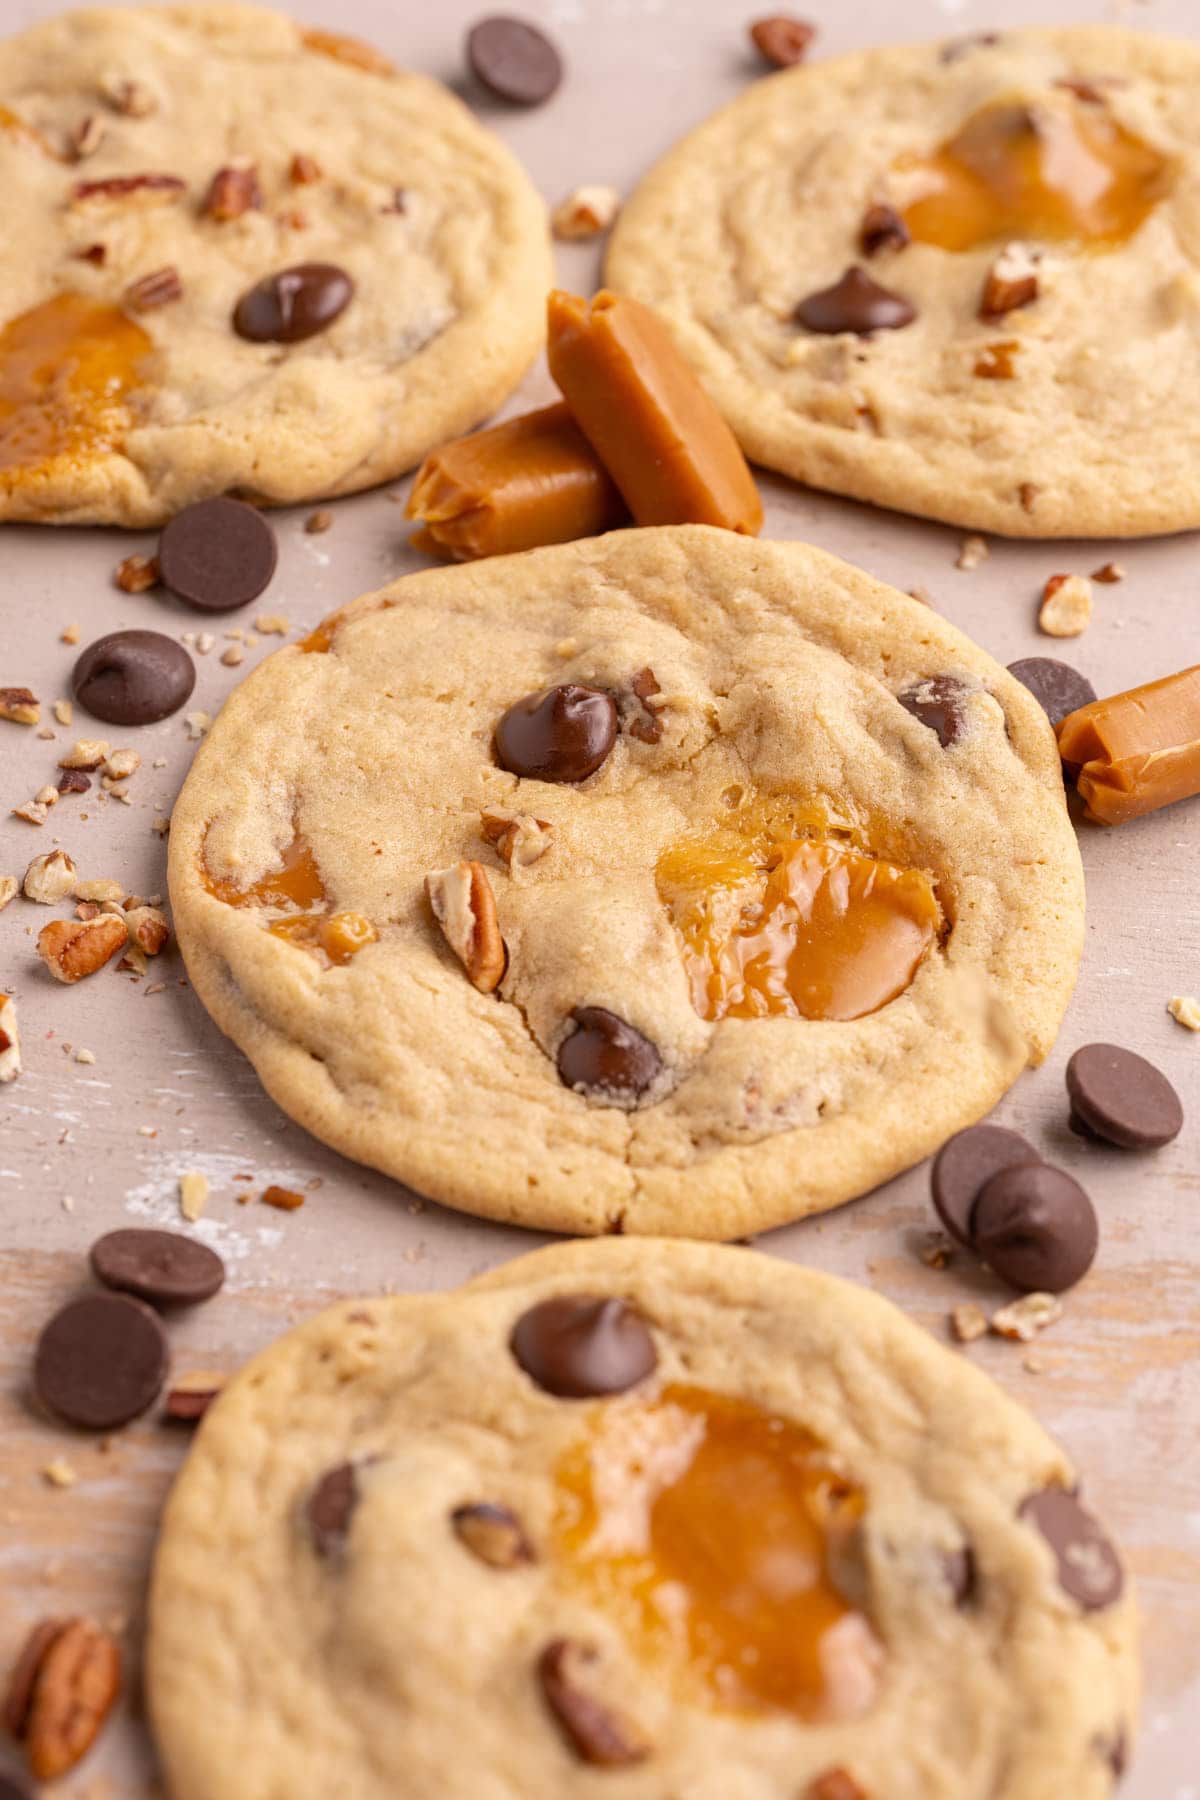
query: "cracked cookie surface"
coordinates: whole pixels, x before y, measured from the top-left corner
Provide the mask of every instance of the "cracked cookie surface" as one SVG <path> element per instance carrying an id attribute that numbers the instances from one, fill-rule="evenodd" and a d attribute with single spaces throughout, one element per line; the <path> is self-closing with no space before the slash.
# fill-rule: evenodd
<path id="1" fill-rule="evenodd" d="M 888 48 L 807 65 L 761 81 L 672 149 L 625 205 L 607 256 L 608 285 L 657 307 L 753 459 L 814 486 L 967 527 L 1018 536 L 1136 536 L 1196 527 L 1200 437 L 1193 423 L 1200 311 L 1199 135 L 1193 98 L 1200 67 L 1198 47 L 1112 27 L 999 31 L 954 43 Z"/>
<path id="2" fill-rule="evenodd" d="M 250 1800 L 328 1790 L 363 1800 L 545 1800 L 606 1794 L 617 1800 L 832 1800 L 1106 1800 L 1132 1739 L 1138 1692 L 1133 1590 L 1063 1451 L 984 1375 L 866 1289 L 753 1252 L 675 1242 L 612 1240 L 559 1246 L 517 1260 L 455 1294 L 348 1300 L 291 1332 L 253 1360 L 210 1407 L 166 1509 L 152 1583 L 147 1681 L 154 1730 L 175 1800 Z"/>
<path id="3" fill-rule="evenodd" d="M 170 880 L 176 931 L 199 996 L 287 1112 L 335 1147 L 452 1206 L 537 1227 L 734 1237 L 835 1205 L 891 1177 L 989 1109 L 1025 1066 L 1047 1054 L 1073 986 L 1083 931 L 1082 877 L 1051 728 L 1029 691 L 930 610 L 816 549 L 685 526 L 642 530 L 404 578 L 271 657 L 231 696 L 200 751 L 171 819 Z M 888 909 L 862 912 L 869 947 L 899 939 L 899 975 L 838 1006 L 819 981 L 763 998 L 749 973 L 709 1007 L 711 934 L 690 945 L 679 868 L 732 932 L 769 930 L 781 858 Z M 502 768 L 536 752 L 549 719 L 557 748 L 579 780 L 543 780 Z"/>
<path id="4" fill-rule="evenodd" d="M 434 444 L 476 425 L 513 389 L 542 344 L 551 262 L 543 204 L 513 156 L 444 86 L 422 75 L 397 70 L 369 48 L 257 8 L 219 4 L 66 13 L 0 43 L 0 175 L 6 196 L 5 249 L 0 254 L 0 518 L 142 526 L 160 522 L 190 501 L 234 489 L 281 505 L 355 491 L 400 475 Z M 233 325 L 259 332 L 270 320 L 243 300 L 264 278 L 313 264 L 337 272 L 290 341 L 252 341 Z"/>

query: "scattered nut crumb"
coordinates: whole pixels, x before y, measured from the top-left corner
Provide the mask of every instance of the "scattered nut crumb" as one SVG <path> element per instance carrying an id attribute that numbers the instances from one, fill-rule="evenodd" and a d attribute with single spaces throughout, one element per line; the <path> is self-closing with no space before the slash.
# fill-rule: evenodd
<path id="1" fill-rule="evenodd" d="M 985 281 L 980 307 L 980 318 L 987 319 L 1001 317 L 1036 300 L 1040 294 L 1042 258 L 1040 253 L 1019 242 L 1011 242 L 1004 248 L 990 269 Z"/>
<path id="2" fill-rule="evenodd" d="M 1113 584 L 1121 582 L 1126 577 L 1126 571 L 1123 566 L 1115 562 L 1108 562 L 1092 572 L 1091 580 L 1105 584 Z"/>
<path id="3" fill-rule="evenodd" d="M 1035 1292 L 1026 1294 L 995 1312 L 989 1321 L 992 1332 L 1014 1341 L 1029 1342 L 1039 1332 L 1055 1322 L 1062 1316 L 1063 1308 L 1061 1301 L 1056 1296 L 1046 1293 Z"/>
<path id="4" fill-rule="evenodd" d="M 128 748 L 119 748 L 111 753 L 104 765 L 104 775 L 114 781 L 125 780 L 135 772 L 141 765 L 140 753 Z"/>
<path id="5" fill-rule="evenodd" d="M 272 614 L 265 614 L 257 616 L 254 622 L 256 631 L 265 636 L 272 635 L 286 636 L 291 629 L 290 622 L 284 615 Z"/>
<path id="6" fill-rule="evenodd" d="M 971 1342 L 986 1334 L 988 1329 L 988 1322 L 983 1310 L 973 1304 L 963 1304 L 953 1308 L 949 1314 L 951 1327 L 955 1338 L 960 1342 Z"/>
<path id="7" fill-rule="evenodd" d="M 191 1171 L 180 1176 L 179 1183 L 180 1210 L 184 1218 L 190 1222 L 194 1222 L 200 1218 L 205 1208 L 209 1192 L 208 1178 L 200 1172 Z"/>
<path id="8" fill-rule="evenodd" d="M 151 829 L 160 836 L 164 836 L 170 831 L 170 815 L 157 815 L 152 823 Z"/>
<path id="9" fill-rule="evenodd" d="M 56 740 L 54 731 L 48 727 L 41 727 L 36 731 L 35 735 L 39 740 L 52 742 Z"/>
<path id="10" fill-rule="evenodd" d="M 1200 1000 L 1193 996 L 1174 996 L 1167 1002 L 1167 1009 L 1172 1017 L 1181 1025 L 1192 1031 L 1200 1031 Z M 0 898 L 0 906 L 4 902 Z"/>
<path id="11" fill-rule="evenodd" d="M 72 858 L 62 849 L 54 849 L 32 859 L 25 872 L 22 887 L 26 897 L 41 904 L 54 905 L 74 894 L 77 880 L 77 868 Z"/>
<path id="12" fill-rule="evenodd" d="M 58 766 L 63 769 L 75 769 L 89 771 L 99 768 L 108 758 L 110 747 L 106 740 L 79 740 L 68 753 L 59 759 Z"/>
<path id="13" fill-rule="evenodd" d="M 24 725 L 37 725 L 40 721 L 40 704 L 31 690 L 25 687 L 0 687 L 0 719 Z"/>
<path id="14" fill-rule="evenodd" d="M 213 720 L 210 714 L 202 710 L 187 713 L 184 717 L 184 722 L 188 732 L 189 739 L 193 741 L 199 741 L 211 727 Z"/>
<path id="15" fill-rule="evenodd" d="M 208 631 L 202 631 L 195 635 L 194 646 L 197 653 L 201 655 L 209 655 L 215 644 L 215 634 Z"/>
<path id="16" fill-rule="evenodd" d="M 48 816 L 48 807 L 44 804 L 32 800 L 12 809 L 12 815 L 32 825 L 39 826 L 44 825 Z"/>
<path id="17" fill-rule="evenodd" d="M 89 1049 L 81 1047 L 75 1053 L 74 1059 L 78 1064 L 88 1066 L 94 1065 L 97 1061 L 95 1054 Z"/>
<path id="18" fill-rule="evenodd" d="M 945 1234 L 938 1232 L 932 1234 L 920 1251 L 920 1259 L 927 1266 L 936 1270 L 945 1269 L 954 1258 L 955 1247 L 951 1239 Z"/>
<path id="19" fill-rule="evenodd" d="M 63 628 L 60 634 L 60 642 L 69 645 L 75 645 L 80 641 L 81 633 L 81 625 L 77 622 L 71 622 Z"/>
<path id="20" fill-rule="evenodd" d="M 156 558 L 134 554 L 124 559 L 117 567 L 114 574 L 115 584 L 124 592 L 134 594 L 145 592 L 156 586 L 160 580 L 159 566 Z"/>
<path id="21" fill-rule="evenodd" d="M 124 885 L 111 879 L 96 879 L 77 882 L 74 891 L 77 899 L 102 904 L 109 902 L 119 903 L 124 897 Z"/>
<path id="22" fill-rule="evenodd" d="M 144 904 L 134 907 L 127 907 L 125 919 L 131 942 L 147 956 L 156 956 L 163 950 L 170 936 L 170 928 L 163 912 L 154 905 Z"/>
<path id="23" fill-rule="evenodd" d="M 36 803 L 50 808 L 57 804 L 60 796 L 58 788 L 47 784 L 38 789 L 34 797 Z"/>
<path id="24" fill-rule="evenodd" d="M 603 184 L 586 184 L 577 188 L 554 209 L 552 216 L 552 229 L 557 238 L 570 241 L 593 238 L 608 230 L 614 222 L 620 207 L 620 193 L 615 187 Z"/>
<path id="25" fill-rule="evenodd" d="M 73 706 L 71 701 L 65 698 L 60 698 L 53 703 L 53 712 L 58 723 L 64 726 L 70 726 L 73 721 Z"/>
<path id="26" fill-rule="evenodd" d="M 976 535 L 969 535 L 961 541 L 959 553 L 955 565 L 958 570 L 972 571 L 990 556 L 990 547 L 983 537 Z"/>
<path id="27" fill-rule="evenodd" d="M 225 666 L 233 668 L 241 665 L 245 659 L 245 652 L 240 644 L 231 644 L 222 653 L 219 660 Z"/>
<path id="28" fill-rule="evenodd" d="M 18 890 L 18 883 L 16 878 L 12 876 L 1 876 L 0 881 L 0 910 L 7 906 L 15 896 Z"/>
<path id="29" fill-rule="evenodd" d="M 1038 616 L 1038 627 L 1045 634 L 1059 638 L 1073 637 L 1083 634 L 1091 621 L 1093 597 L 1092 585 L 1087 577 L 1076 575 L 1056 575 L 1049 578 L 1045 585 Z"/>
<path id="30" fill-rule="evenodd" d="M 1027 1353 L 1022 1359 L 1022 1367 L 1030 1374 L 1040 1374 L 1045 1372 L 1047 1365 L 1044 1359 L 1032 1353 Z"/>
<path id="31" fill-rule="evenodd" d="M 276 1185 L 270 1185 L 261 1195 L 262 1202 L 280 1210 L 290 1211 L 300 1208 L 304 1203 L 304 1194 Z"/>
<path id="32" fill-rule="evenodd" d="M 305 523 L 305 532 L 309 534 L 321 534 L 327 532 L 331 527 L 334 521 L 333 513 L 327 509 L 320 509 L 310 514 Z"/>
<path id="33" fill-rule="evenodd" d="M 79 1478 L 77 1472 L 65 1458 L 59 1457 L 43 1466 L 41 1473 L 49 1485 L 59 1489 L 66 1489 L 75 1485 Z"/>

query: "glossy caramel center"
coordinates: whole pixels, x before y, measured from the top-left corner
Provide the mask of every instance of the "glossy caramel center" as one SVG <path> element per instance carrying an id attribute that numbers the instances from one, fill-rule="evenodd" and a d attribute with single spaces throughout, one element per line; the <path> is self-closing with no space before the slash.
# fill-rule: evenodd
<path id="1" fill-rule="evenodd" d="M 204 885 L 213 896 L 230 906 L 259 908 L 281 913 L 266 926 L 269 933 L 312 951 L 338 966 L 348 963 L 363 947 L 378 940 L 378 931 L 368 917 L 353 911 L 329 912 L 327 894 L 316 859 L 306 839 L 297 831 L 281 856 L 280 865 L 247 886 L 216 876 L 204 865 Z"/>
<path id="2" fill-rule="evenodd" d="M 1104 107 L 1064 97 L 1038 105 L 996 101 L 972 114 L 955 135 L 926 157 L 904 156 L 894 165 L 906 193 L 916 193 L 902 214 L 912 239 L 961 252 L 1006 237 L 1078 241 L 1098 247 L 1117 245 L 1132 236 L 1171 185 L 1169 161 L 1114 120 Z"/>
<path id="3" fill-rule="evenodd" d="M 116 449 L 131 422 L 130 397 L 141 381 L 144 364 L 153 347 L 150 337 L 117 308 L 99 304 L 77 294 L 62 294 L 13 319 L 0 330 L 0 472 L 32 472 L 65 458 L 80 460 Z"/>
<path id="4" fill-rule="evenodd" d="M 810 1432 L 749 1402 L 688 1386 L 672 1386 L 651 1402 L 622 1399 L 596 1409 L 588 1436 L 565 1456 L 557 1471 L 556 1547 L 569 1578 L 607 1615 L 643 1660 L 661 1670 L 677 1693 L 697 1703 L 742 1711 L 784 1710 L 805 1720 L 864 1711 L 874 1695 L 881 1650 L 867 1620 L 841 1596 L 830 1573 L 864 1510 L 863 1492 L 838 1474 L 827 1452 Z"/>

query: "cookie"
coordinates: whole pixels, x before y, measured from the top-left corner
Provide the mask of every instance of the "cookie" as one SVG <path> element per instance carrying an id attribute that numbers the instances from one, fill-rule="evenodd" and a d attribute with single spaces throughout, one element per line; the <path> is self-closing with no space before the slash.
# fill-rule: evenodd
<path id="1" fill-rule="evenodd" d="M 609 1240 L 542 1250 L 455 1294 L 345 1302 L 289 1334 L 254 1360 L 211 1406 L 165 1512 L 152 1583 L 147 1674 L 151 1718 L 174 1800 L 257 1800 L 269 1794 L 345 1793 L 357 1800 L 551 1800 L 603 1792 L 621 1800 L 1052 1800 L 1103 1800 L 1132 1735 L 1137 1689 L 1135 1601 L 1119 1557 L 1057 1445 L 985 1376 L 863 1288 L 751 1252 L 674 1242 Z"/>
<path id="2" fill-rule="evenodd" d="M 1051 727 L 1030 692 L 930 610 L 818 550 L 699 527 L 643 529 L 409 577 L 359 602 L 263 663 L 223 706 L 173 810 L 169 870 L 175 928 L 197 993 L 285 1110 L 334 1147 L 453 1207 L 548 1229 L 734 1237 L 832 1206 L 889 1178 L 989 1109 L 1023 1069 L 1047 1054 L 1074 982 L 1083 929 L 1082 879 Z"/>
<path id="3" fill-rule="evenodd" d="M 437 443 L 475 425 L 513 389 L 542 344 L 551 262 L 543 203 L 508 150 L 435 80 L 397 69 L 369 47 L 256 7 L 221 5 L 97 9 L 57 16 L 0 44 L 0 176 L 7 199 L 0 286 L 0 519 L 145 526 L 161 522 L 190 501 L 234 490 L 263 503 L 292 503 L 356 491 L 402 474 Z"/>
<path id="4" fill-rule="evenodd" d="M 1197 387 L 1195 343 L 1200 324 L 1200 261 L 1194 221 L 1200 138 L 1193 98 L 1200 71 L 1200 47 L 1113 27 L 1001 31 L 953 43 L 887 48 L 808 65 L 762 81 L 683 140 L 647 177 L 620 214 L 607 259 L 608 284 L 658 307 L 753 459 L 811 485 L 946 522 L 1021 537 L 1138 536 L 1200 525 L 1200 428 L 1187 401 Z"/>

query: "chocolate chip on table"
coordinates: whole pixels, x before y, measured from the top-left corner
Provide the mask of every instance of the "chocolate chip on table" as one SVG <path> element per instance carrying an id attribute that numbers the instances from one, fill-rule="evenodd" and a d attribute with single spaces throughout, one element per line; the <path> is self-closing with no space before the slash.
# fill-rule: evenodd
<path id="1" fill-rule="evenodd" d="M 647 1322 L 629 1304 L 618 1298 L 576 1294 L 552 1298 L 529 1309 L 517 1321 L 510 1338 L 510 1349 L 518 1365 L 544 1391 L 560 1398 L 586 1398 L 624 1392 L 646 1378 L 657 1367 L 657 1351 Z"/>
<path id="2" fill-rule="evenodd" d="M 1153 1149 L 1171 1142 L 1181 1131 L 1184 1118 L 1181 1102 L 1173 1086 L 1155 1066 L 1137 1054 L 1111 1044 L 1100 1043 L 1083 1046 L 1071 1056 L 1065 1077 L 1074 1119 L 1090 1134 L 1116 1146 L 1128 1149 Z"/>
<path id="3" fill-rule="evenodd" d="M 1021 1164 L 1038 1164 L 1041 1159 L 1031 1145 L 1017 1133 L 1001 1127 L 984 1124 L 967 1128 L 952 1136 L 937 1153 L 932 1166 L 931 1183 L 933 1204 L 943 1225 L 960 1244 L 972 1247 L 971 1224 L 976 1201 L 984 1186 L 1000 1171 Z"/>
<path id="4" fill-rule="evenodd" d="M 35 1352 L 34 1385 L 38 1397 L 50 1410 L 75 1425 L 95 1430 L 113 1429 L 144 1413 L 159 1393 L 167 1372 L 167 1345 L 162 1325 L 151 1307 L 122 1293 L 89 1293 L 66 1304 L 43 1329 Z"/>
<path id="5" fill-rule="evenodd" d="M 158 557 L 162 581 L 176 597 L 200 611 L 220 613 L 234 610 L 257 598 L 269 584 L 276 570 L 277 548 L 274 529 L 252 505 L 228 497 L 216 497 L 188 505 L 165 526 L 160 539 Z"/>
<path id="6" fill-rule="evenodd" d="M 350 1461 L 331 1468 L 316 1484 L 305 1503 L 305 1517 L 317 1555 L 328 1559 L 341 1555 L 345 1549 L 352 1519 L 360 1499 L 357 1466 Z"/>
<path id="7" fill-rule="evenodd" d="M 642 1762 L 650 1754 L 651 1746 L 640 1730 L 594 1692 L 599 1664 L 598 1654 L 590 1645 L 567 1639 L 556 1639 L 547 1645 L 538 1659 L 538 1673 L 546 1703 L 573 1749 L 583 1762 L 600 1767 L 620 1767 Z"/>
<path id="8" fill-rule="evenodd" d="M 504 713 L 495 729 L 495 751 L 500 766 L 516 775 L 552 782 L 582 782 L 604 763 L 616 739 L 618 718 L 616 705 L 609 694 L 575 683 L 566 683 L 524 697 Z"/>
<path id="9" fill-rule="evenodd" d="M 606 1008 L 586 1006 L 574 1009 L 572 1016 L 576 1028 L 561 1042 L 556 1059 L 559 1076 L 564 1085 L 613 1104 L 631 1104 L 651 1087 L 661 1070 L 661 1056 L 654 1043 Z"/>
<path id="10" fill-rule="evenodd" d="M 760 19 L 749 26 L 749 34 L 754 45 L 767 63 L 777 68 L 790 67 L 802 62 L 816 34 L 816 26 L 792 15 L 777 15 Z"/>
<path id="11" fill-rule="evenodd" d="M 458 1538 L 471 1553 L 490 1567 L 501 1569 L 510 1569 L 532 1563 L 535 1559 L 532 1547 L 517 1516 L 507 1507 L 495 1503 L 482 1502 L 459 1506 L 451 1513 L 451 1523 Z"/>
<path id="12" fill-rule="evenodd" d="M 948 748 L 965 732 L 968 722 L 965 703 L 973 690 L 956 678 L 949 676 L 934 676 L 897 695 L 901 706 L 937 735 L 941 748 Z"/>
<path id="13" fill-rule="evenodd" d="M 152 1229 L 129 1228 L 112 1231 L 98 1239 L 90 1251 L 91 1266 L 97 1278 L 109 1288 L 130 1292 L 143 1299 L 164 1304 L 190 1304 L 208 1299 L 220 1289 L 226 1275 L 222 1259 L 208 1246 L 181 1233 Z"/>
<path id="14" fill-rule="evenodd" d="M 1056 726 L 1073 711 L 1096 700 L 1096 691 L 1089 680 L 1069 665 L 1053 658 L 1033 657 L 1016 661 L 1008 666 L 1008 671 L 1030 691 L 1045 711 L 1052 725 Z"/>
<path id="15" fill-rule="evenodd" d="M 1078 1282 L 1092 1265 L 1098 1244 L 1098 1226 L 1094 1208 L 1084 1189 L 1066 1171 L 1041 1163 L 1024 1163 L 1001 1169 L 988 1180 L 976 1199 L 970 1223 L 972 1247 L 1001 1279 L 1026 1292 L 1061 1293 Z"/>
<path id="16" fill-rule="evenodd" d="M 1100 1610 L 1116 1602 L 1124 1588 L 1124 1576 L 1116 1551 L 1099 1522 L 1085 1509 L 1075 1495 L 1060 1487 L 1049 1487 L 1024 1499 L 1017 1515 L 1038 1530 L 1055 1555 L 1059 1586 L 1086 1611 Z"/>
<path id="17" fill-rule="evenodd" d="M 329 328 L 349 305 L 356 287 L 348 272 L 334 264 L 309 263 L 286 268 L 262 279 L 240 297 L 233 312 L 233 328 L 239 336 L 248 341 L 290 344 L 305 340 Z"/>
<path id="18" fill-rule="evenodd" d="M 474 25 L 468 33 L 466 45 L 468 62 L 474 75 L 494 96 L 515 105 L 536 106 L 546 101 L 556 92 L 563 78 L 563 63 L 557 48 L 543 32 L 524 20 L 510 16 L 498 15 L 485 18 Z"/>
<path id="19" fill-rule="evenodd" d="M 74 666 L 71 680 L 73 699 L 91 715 L 107 723 L 132 726 L 154 723 L 176 712 L 189 699 L 195 685 L 195 667 L 186 649 L 173 639 L 152 630 L 132 629 L 111 633 L 93 642 L 81 653 Z"/>
<path id="20" fill-rule="evenodd" d="M 917 317 L 916 309 L 905 297 L 878 284 L 859 266 L 853 265 L 830 287 L 807 296 L 795 309 L 795 320 L 810 331 L 825 334 L 851 333 L 864 336 L 877 330 L 900 329 L 912 323 Z"/>

